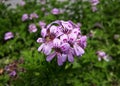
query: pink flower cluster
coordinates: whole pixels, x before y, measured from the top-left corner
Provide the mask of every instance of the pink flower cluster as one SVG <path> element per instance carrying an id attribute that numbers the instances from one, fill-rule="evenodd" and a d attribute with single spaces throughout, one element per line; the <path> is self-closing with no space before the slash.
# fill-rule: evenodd
<path id="1" fill-rule="evenodd" d="M 4 40 L 8 40 L 13 38 L 14 36 L 12 32 L 6 32 L 4 36 Z"/>
<path id="2" fill-rule="evenodd" d="M 18 4 L 21 6 L 25 6 L 26 2 L 23 0 Z"/>
<path id="3" fill-rule="evenodd" d="M 32 20 L 33 19 L 37 19 L 39 17 L 36 13 L 32 13 L 29 15 L 26 13 L 22 15 L 22 21 L 25 21 L 29 19 Z"/>
<path id="4" fill-rule="evenodd" d="M 110 62 L 111 57 L 104 52 L 102 51 L 97 51 L 96 53 L 98 57 L 98 60 L 101 61 L 102 59 L 108 62 L 109 60 Z"/>
<path id="5" fill-rule="evenodd" d="M 86 47 L 86 43 L 87 37 L 82 35 L 80 30 L 79 26 L 75 24 L 71 21 L 68 21 L 59 20 L 55 21 L 51 23 L 45 27 L 42 28 L 41 33 L 42 38 L 38 38 L 37 41 L 37 42 L 41 44 L 39 48 L 38 47 L 38 51 L 42 51 L 45 55 L 47 55 L 46 61 L 47 60 L 49 63 L 56 55 L 57 57 L 57 62 L 59 66 L 63 65 L 63 63 L 67 60 L 72 63 L 73 61 L 74 63 L 74 57 L 76 56 L 80 57 L 85 53 L 84 48 Z"/>
<path id="6" fill-rule="evenodd" d="M 37 32 L 37 28 L 35 24 L 33 24 L 33 23 L 29 25 L 29 28 L 28 30 L 31 34 L 33 31 L 33 33 Z"/>
<path id="7" fill-rule="evenodd" d="M 51 11 L 52 14 L 56 15 L 60 14 L 64 12 L 64 10 L 56 8 L 53 8 Z"/>
<path id="8" fill-rule="evenodd" d="M 97 11 L 97 9 L 96 5 L 99 4 L 99 0 L 90 0 L 90 2 L 92 6 L 92 10 L 93 12 Z"/>

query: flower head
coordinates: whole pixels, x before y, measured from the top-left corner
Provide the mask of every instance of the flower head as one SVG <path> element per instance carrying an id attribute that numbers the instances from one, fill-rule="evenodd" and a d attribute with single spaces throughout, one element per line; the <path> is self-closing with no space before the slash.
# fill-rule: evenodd
<path id="1" fill-rule="evenodd" d="M 51 11 L 51 13 L 55 15 L 60 14 L 60 10 L 57 8 L 53 8 Z"/>
<path id="2" fill-rule="evenodd" d="M 93 12 L 97 11 L 97 7 L 96 7 L 98 3 L 99 5 L 99 0 L 90 0 L 91 6 L 92 6 L 92 10 Z"/>
<path id="3" fill-rule="evenodd" d="M 38 31 L 37 30 L 37 28 L 35 24 L 30 24 L 29 27 L 28 31 L 30 32 L 30 33 Z"/>
<path id="4" fill-rule="evenodd" d="M 28 14 L 23 14 L 22 17 L 22 21 L 26 21 L 29 17 L 28 18 Z"/>
<path id="5" fill-rule="evenodd" d="M 108 62 L 109 61 L 111 60 L 111 57 L 104 52 L 102 51 L 97 51 L 96 53 L 98 57 L 98 60 L 101 61 L 103 59 Z"/>
<path id="6" fill-rule="evenodd" d="M 22 6 L 23 6 L 27 3 L 26 2 L 22 0 L 19 5 Z"/>
<path id="7" fill-rule="evenodd" d="M 42 21 L 39 21 L 39 26 L 42 28 L 46 26 L 46 23 Z"/>
<path id="8" fill-rule="evenodd" d="M 47 25 L 46 27 L 42 28 L 41 33 L 42 38 L 38 38 L 37 41 L 38 43 L 42 43 L 40 47 L 39 46 L 38 51 L 42 51 L 45 55 L 47 55 L 46 61 L 47 60 L 49 63 L 56 55 L 57 57 L 57 62 L 59 66 L 63 65 L 64 62 L 68 60 L 68 61 L 72 63 L 73 61 L 74 63 L 74 57 L 77 56 L 81 57 L 85 52 L 84 49 L 86 46 L 86 42 L 87 38 L 86 36 L 82 36 L 81 33 L 80 28 L 75 24 L 71 21 L 68 21 L 59 20 L 55 21 Z"/>
<path id="9" fill-rule="evenodd" d="M 11 32 L 7 32 L 6 34 L 5 32 L 4 39 L 4 40 L 8 40 L 14 37 L 13 33 Z"/>
<path id="10" fill-rule="evenodd" d="M 35 13 L 31 13 L 30 16 L 31 21 L 33 19 L 39 18 L 37 17 L 39 16 Z"/>

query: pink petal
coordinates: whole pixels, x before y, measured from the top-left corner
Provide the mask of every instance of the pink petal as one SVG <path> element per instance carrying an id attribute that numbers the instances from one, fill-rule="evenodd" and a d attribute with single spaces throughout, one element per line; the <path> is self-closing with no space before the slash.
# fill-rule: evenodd
<path id="1" fill-rule="evenodd" d="M 74 62 L 74 58 L 72 54 L 70 52 L 68 55 L 68 61 L 70 62 Z"/>
<path id="2" fill-rule="evenodd" d="M 77 34 L 72 33 L 70 34 L 69 35 L 69 41 L 73 43 L 73 41 L 74 43 L 77 38 Z"/>
<path id="3" fill-rule="evenodd" d="M 47 56 L 46 61 L 50 62 L 55 56 L 57 54 L 54 52 L 52 53 L 51 54 Z"/>
<path id="4" fill-rule="evenodd" d="M 71 25 L 72 24 L 66 21 L 60 21 L 62 22 L 62 26 L 66 29 L 68 30 L 72 30 L 73 28 L 73 26 Z"/>
<path id="5" fill-rule="evenodd" d="M 70 47 L 71 46 L 67 43 L 63 43 L 61 46 L 61 50 L 64 51 L 68 51 Z"/>
<path id="6" fill-rule="evenodd" d="M 57 26 L 53 25 L 50 27 L 50 33 L 55 33 L 57 29 Z"/>
<path id="7" fill-rule="evenodd" d="M 43 52 L 46 54 L 44 55 L 49 55 L 51 51 L 51 47 L 49 45 L 45 45 L 43 49 Z"/>
<path id="8" fill-rule="evenodd" d="M 63 65 L 62 57 L 61 54 L 57 54 L 57 62 L 59 66 Z"/>
<path id="9" fill-rule="evenodd" d="M 75 52 L 77 56 L 82 56 L 80 55 L 84 54 L 84 50 L 79 46 L 76 44 L 72 47 L 74 47 Z"/>
<path id="10" fill-rule="evenodd" d="M 66 54 L 62 54 L 62 62 L 65 62 L 67 59 L 67 55 Z"/>
<path id="11" fill-rule="evenodd" d="M 67 42 L 68 40 L 68 36 L 66 34 L 62 34 L 64 35 L 60 36 L 60 40 L 63 42 Z"/>
<path id="12" fill-rule="evenodd" d="M 37 43 L 42 43 L 43 41 L 43 39 L 42 38 L 38 38 L 37 41 Z"/>
<path id="13" fill-rule="evenodd" d="M 58 27 L 55 33 L 56 37 L 58 37 L 62 35 L 63 33 L 60 29 L 59 27 Z"/>
<path id="14" fill-rule="evenodd" d="M 73 29 L 72 32 L 74 34 L 78 35 L 80 32 L 80 30 L 76 28 L 77 29 Z"/>
<path id="15" fill-rule="evenodd" d="M 81 36 L 80 40 L 80 44 L 82 48 L 85 48 L 87 44 L 87 37 L 85 36 Z"/>
<path id="16" fill-rule="evenodd" d="M 60 47 L 61 43 L 61 41 L 57 38 L 56 37 L 53 41 L 53 46 L 56 47 Z"/>
<path id="17" fill-rule="evenodd" d="M 42 38 L 43 36 L 44 38 L 47 34 L 47 31 L 44 27 L 41 31 Z"/>
<path id="18" fill-rule="evenodd" d="M 42 44 L 38 49 L 39 52 L 42 50 L 45 45 L 46 44 Z"/>

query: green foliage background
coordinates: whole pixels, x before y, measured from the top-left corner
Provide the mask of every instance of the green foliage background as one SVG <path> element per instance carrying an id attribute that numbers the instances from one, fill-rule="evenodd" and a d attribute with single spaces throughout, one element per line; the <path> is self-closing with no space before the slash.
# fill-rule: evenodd
<path id="1" fill-rule="evenodd" d="M 8 6 L 3 5 L 5 4 L 0 3 L 0 68 L 4 68 L 5 66 L 6 65 L 13 61 L 17 59 L 23 58 L 24 60 L 24 64 L 20 65 L 21 67 L 25 68 L 26 72 L 18 72 L 19 77 L 15 79 L 10 78 L 8 74 L 4 73 L 0 75 L 0 86 L 8 86 L 8 84 L 11 86 L 120 86 L 120 73 L 119 75 L 120 67 L 120 13 L 120 1 L 118 0 L 100 0 L 100 2 L 97 6 L 98 10 L 97 12 L 92 12 L 90 3 L 86 1 L 86 2 L 81 1 L 83 0 L 76 0 L 75 4 L 70 2 L 72 1 L 60 2 L 59 2 L 55 0 L 47 0 L 47 4 L 43 5 L 42 4 L 38 4 L 36 1 L 32 1 L 26 0 L 26 5 L 22 7 L 18 5 L 16 9 L 8 9 Z M 95 35 L 91 38 L 88 37 L 87 44 L 87 46 L 85 50 L 85 54 L 81 57 L 79 58 L 75 57 L 75 62 L 72 64 L 68 62 L 66 62 L 63 66 L 59 67 L 57 63 L 55 58 L 51 63 L 45 61 L 46 56 L 41 53 L 38 52 L 37 49 L 40 45 L 36 43 L 37 38 L 41 36 L 40 33 L 41 28 L 39 27 L 38 22 L 40 21 L 44 21 L 48 24 L 55 20 L 71 20 L 76 23 L 79 22 L 82 24 L 81 28 L 82 34 L 86 35 L 87 34 L 92 30 L 94 34 Z M 95 52 L 99 50 L 103 50 L 104 51 L 112 57 L 112 59 L 110 62 L 102 61 L 98 61 L 98 57 L 97 57 Z M 32 13 L 33 12 L 38 13 L 39 17 L 38 19 L 30 20 L 23 22 L 22 23 L 21 18 L 24 13 L 28 13 L 28 14 Z M 53 7 L 64 9 L 63 8 L 66 10 L 63 14 L 55 15 L 52 14 L 50 12 Z M 36 33 L 29 33 L 28 30 L 28 25 L 32 23 L 36 23 L 38 30 Z M 6 41 L 4 41 L 4 35 L 7 31 L 11 31 L 13 32 L 15 37 L 13 39 Z M 45 17 L 45 13 L 40 10 L 43 6 L 46 8 L 46 12 L 49 12 L 50 14 L 46 16 Z M 100 23 L 101 27 L 95 26 L 96 23 Z M 115 35 L 118 35 L 118 38 L 114 38 Z"/>

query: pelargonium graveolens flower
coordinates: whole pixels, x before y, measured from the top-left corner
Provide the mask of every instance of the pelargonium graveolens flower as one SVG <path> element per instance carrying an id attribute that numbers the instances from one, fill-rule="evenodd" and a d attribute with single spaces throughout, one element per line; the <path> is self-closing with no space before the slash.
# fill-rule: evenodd
<path id="1" fill-rule="evenodd" d="M 74 61 L 74 57 L 76 56 L 80 57 L 85 53 L 84 49 L 86 46 L 87 37 L 82 35 L 80 29 L 76 23 L 75 25 L 72 21 L 68 21 L 58 20 L 56 21 L 55 21 L 47 25 L 46 27 L 42 28 L 41 33 L 42 38 L 38 38 L 37 41 L 37 42 L 41 44 L 39 48 L 38 49 L 39 53 L 41 51 L 46 55 L 47 55 L 46 61 L 47 60 L 49 62 L 54 58 L 55 58 L 56 55 L 57 57 L 57 62 L 59 66 L 63 65 L 64 62 L 68 60 L 69 62 L 73 63 Z"/>
<path id="2" fill-rule="evenodd" d="M 22 0 L 19 4 L 20 6 L 24 6 L 26 3 L 26 2 Z"/>
<path id="3" fill-rule="evenodd" d="M 60 14 L 60 10 L 57 8 L 53 8 L 51 11 L 51 13 L 55 15 Z"/>
<path id="4" fill-rule="evenodd" d="M 39 16 L 35 13 L 31 13 L 30 16 L 31 21 L 33 19 L 39 18 L 37 17 Z"/>
<path id="5" fill-rule="evenodd" d="M 108 62 L 108 60 L 109 62 L 112 58 L 103 51 L 97 51 L 96 53 L 98 57 L 98 60 L 101 61 L 103 59 Z"/>
<path id="6" fill-rule="evenodd" d="M 47 24 L 43 21 L 39 21 L 39 26 L 42 28 L 44 28 L 46 25 Z"/>
<path id="7" fill-rule="evenodd" d="M 28 18 L 28 14 L 23 14 L 22 17 L 22 21 L 24 21 L 28 20 L 29 16 Z"/>
<path id="8" fill-rule="evenodd" d="M 96 7 L 98 3 L 99 5 L 99 0 L 90 0 L 90 2 L 92 6 L 92 10 L 94 13 L 97 9 L 97 7 Z"/>
<path id="9" fill-rule="evenodd" d="M 8 40 L 14 37 L 13 33 L 11 32 L 7 32 L 6 34 L 5 32 L 4 39 L 4 40 Z"/>
<path id="10" fill-rule="evenodd" d="M 33 23 L 29 25 L 29 29 L 28 30 L 30 33 L 35 32 L 37 32 L 37 28 L 35 24 L 34 25 Z"/>

